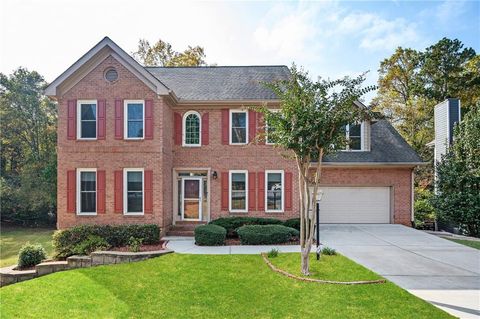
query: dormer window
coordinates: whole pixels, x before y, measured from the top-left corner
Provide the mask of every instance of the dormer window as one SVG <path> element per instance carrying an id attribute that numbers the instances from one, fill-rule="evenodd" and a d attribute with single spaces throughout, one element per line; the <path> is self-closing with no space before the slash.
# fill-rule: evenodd
<path id="1" fill-rule="evenodd" d="M 183 146 L 192 147 L 201 146 L 201 125 L 200 114 L 193 111 L 191 111 L 184 114 L 183 121 Z"/>
<path id="2" fill-rule="evenodd" d="M 362 151 L 363 149 L 364 124 L 364 122 L 360 123 L 350 124 L 346 125 L 346 134 L 347 142 L 348 142 L 346 150 L 351 151 Z"/>

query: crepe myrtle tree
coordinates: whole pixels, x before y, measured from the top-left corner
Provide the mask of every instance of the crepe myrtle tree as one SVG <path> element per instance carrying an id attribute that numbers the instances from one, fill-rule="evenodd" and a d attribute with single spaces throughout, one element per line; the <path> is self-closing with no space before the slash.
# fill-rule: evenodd
<path id="1" fill-rule="evenodd" d="M 304 275 L 309 275 L 309 254 L 313 245 L 316 216 L 313 212 L 316 203 L 321 181 L 322 165 L 323 156 L 345 148 L 348 142 L 346 137 L 345 128 L 347 124 L 359 122 L 371 116 L 370 109 L 357 102 L 359 98 L 375 87 L 361 87 L 365 79 L 364 74 L 354 78 L 345 77 L 337 80 L 324 80 L 320 78 L 316 81 L 311 80 L 307 72 L 292 65 L 290 79 L 264 84 L 276 94 L 280 101 L 280 109 L 272 111 L 265 105 L 251 108 L 263 114 L 266 125 L 266 134 L 269 140 L 273 140 L 276 146 L 284 150 L 284 155 L 294 159 L 297 165 L 299 180 L 298 180 L 300 199 L 300 224 L 301 270 Z"/>

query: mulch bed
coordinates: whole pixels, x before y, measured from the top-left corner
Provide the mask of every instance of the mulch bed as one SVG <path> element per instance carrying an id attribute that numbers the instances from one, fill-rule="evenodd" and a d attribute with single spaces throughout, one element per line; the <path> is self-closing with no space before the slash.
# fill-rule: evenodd
<path id="1" fill-rule="evenodd" d="M 149 245 L 141 245 L 139 251 L 142 252 L 154 251 L 165 250 L 166 248 L 166 241 L 160 241 L 160 243 L 159 244 Z M 122 247 L 115 247 L 108 249 L 111 251 L 117 251 L 126 252 L 130 252 L 130 248 L 128 246 L 124 246 Z"/>
<path id="2" fill-rule="evenodd" d="M 227 238 L 225 242 L 225 245 L 229 246 L 230 245 L 234 246 L 238 245 L 242 245 L 239 238 Z M 298 245 L 300 244 L 299 240 L 293 240 L 285 243 L 275 244 L 276 245 L 281 245 L 279 246 L 288 245 Z"/>

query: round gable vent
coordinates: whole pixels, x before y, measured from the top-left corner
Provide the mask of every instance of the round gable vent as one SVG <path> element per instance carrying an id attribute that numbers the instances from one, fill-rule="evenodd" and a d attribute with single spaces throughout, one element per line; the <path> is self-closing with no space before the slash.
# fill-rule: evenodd
<path id="1" fill-rule="evenodd" d="M 110 68 L 106 70 L 104 74 L 105 79 L 109 82 L 113 82 L 117 80 L 118 78 L 118 73 L 115 68 Z"/>

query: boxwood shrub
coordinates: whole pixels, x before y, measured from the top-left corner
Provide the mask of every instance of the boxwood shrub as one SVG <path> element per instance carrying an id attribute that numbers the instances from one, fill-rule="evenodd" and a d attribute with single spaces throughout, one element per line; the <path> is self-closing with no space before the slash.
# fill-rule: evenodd
<path id="1" fill-rule="evenodd" d="M 293 218 L 286 220 L 283 224 L 284 226 L 293 228 L 299 231 L 300 231 L 300 218 Z"/>
<path id="2" fill-rule="evenodd" d="M 224 227 L 227 231 L 227 238 L 237 238 L 238 236 L 236 230 L 240 227 L 246 225 L 272 225 L 276 224 L 279 225 L 283 223 L 281 220 L 272 218 L 247 217 L 246 217 L 224 217 L 226 218 L 221 218 L 211 221 L 210 224 L 212 224 Z"/>
<path id="3" fill-rule="evenodd" d="M 214 224 L 208 224 L 206 225 L 201 225 L 196 227 L 194 231 L 195 235 L 195 243 L 200 246 L 213 246 L 224 245 L 226 237 L 227 232 L 225 228 Z"/>
<path id="4" fill-rule="evenodd" d="M 64 258 L 75 254 L 75 248 L 81 243 L 85 241 L 92 236 L 97 236 L 105 240 L 110 247 L 119 247 L 128 245 L 130 237 L 140 238 L 143 239 L 143 244 L 158 244 L 160 240 L 160 226 L 153 224 L 132 224 L 128 225 L 86 225 L 76 226 L 66 229 L 56 231 L 53 236 L 53 243 L 57 258 Z"/>
<path id="5" fill-rule="evenodd" d="M 27 243 L 22 246 L 19 252 L 18 266 L 20 269 L 34 266 L 40 263 L 47 258 L 46 252 L 43 247 L 39 244 L 33 244 Z"/>
<path id="6" fill-rule="evenodd" d="M 281 225 L 246 225 L 237 229 L 238 234 L 242 245 L 262 245 L 288 243 L 291 239 L 299 236 L 299 232 L 295 229 Z"/>

